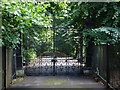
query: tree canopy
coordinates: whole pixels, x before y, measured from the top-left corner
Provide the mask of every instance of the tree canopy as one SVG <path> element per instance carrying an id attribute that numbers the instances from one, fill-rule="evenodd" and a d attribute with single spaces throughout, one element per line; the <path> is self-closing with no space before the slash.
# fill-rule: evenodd
<path id="1" fill-rule="evenodd" d="M 71 55 L 75 55 L 76 49 L 78 49 L 80 44 L 81 37 L 83 37 L 83 43 L 87 44 L 88 40 L 89 42 L 91 38 L 93 38 L 93 42 L 96 44 L 108 43 L 112 44 L 120 41 L 120 28 L 119 30 L 120 25 L 120 4 L 118 3 L 98 3 L 88 2 L 84 3 L 72 2 L 10 2 L 6 3 L 2 3 L 1 8 L 2 6 L 2 40 L 0 40 L 0 44 L 1 42 L 3 46 L 13 47 L 14 48 L 21 42 L 19 41 L 23 41 L 23 47 L 26 48 L 27 40 L 28 38 L 30 47 L 35 47 L 35 50 L 31 50 L 39 54 L 38 48 L 42 53 L 42 50 L 48 49 L 52 49 L 53 48 L 49 46 L 52 45 L 54 41 L 51 41 L 53 36 L 53 30 L 49 27 L 65 27 L 69 28 L 68 31 L 63 30 L 59 31 L 56 30 L 56 49 L 62 51 L 63 48 L 66 48 L 64 53 L 70 54 Z M 45 27 L 49 29 L 47 30 L 43 28 L 34 28 L 37 27 Z M 20 37 L 20 33 L 22 33 L 22 40 Z M 63 45 L 66 47 L 61 47 L 61 45 Z M 41 49 L 39 48 L 43 46 L 45 46 Z"/>

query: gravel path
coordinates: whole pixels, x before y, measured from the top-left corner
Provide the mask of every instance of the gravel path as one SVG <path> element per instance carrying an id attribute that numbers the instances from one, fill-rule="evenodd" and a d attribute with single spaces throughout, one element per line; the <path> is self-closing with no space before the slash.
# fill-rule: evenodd
<path id="1" fill-rule="evenodd" d="M 11 85 L 11 88 L 100 88 L 104 89 L 104 86 L 101 84 L 96 82 L 92 79 L 88 77 L 84 77 L 72 76 L 28 76 L 26 77 L 21 81 Z"/>

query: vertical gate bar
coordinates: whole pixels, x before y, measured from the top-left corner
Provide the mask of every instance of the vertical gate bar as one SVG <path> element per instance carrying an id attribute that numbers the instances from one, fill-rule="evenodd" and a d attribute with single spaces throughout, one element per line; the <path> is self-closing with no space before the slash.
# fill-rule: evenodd
<path id="1" fill-rule="evenodd" d="M 52 73 L 53 67 L 52 63 L 53 65 L 53 63 L 51 61 L 51 76 L 53 72 Z M 52 59 L 52 56 L 51 57 Z"/>
<path id="2" fill-rule="evenodd" d="M 55 61 L 53 61 L 53 76 L 55 76 Z"/>
<path id="3" fill-rule="evenodd" d="M 70 70 L 69 64 L 69 60 L 70 62 L 69 58 L 67 63 L 68 71 L 68 75 L 69 73 L 69 68 Z"/>
<path id="4" fill-rule="evenodd" d="M 65 70 L 66 68 L 66 76 L 67 74 L 67 56 L 66 58 L 66 62 L 65 60 L 66 65 Z"/>
<path id="5" fill-rule="evenodd" d="M 77 72 L 78 70 L 78 76 L 80 71 L 79 63 L 79 59 L 78 62 L 78 68 Z"/>

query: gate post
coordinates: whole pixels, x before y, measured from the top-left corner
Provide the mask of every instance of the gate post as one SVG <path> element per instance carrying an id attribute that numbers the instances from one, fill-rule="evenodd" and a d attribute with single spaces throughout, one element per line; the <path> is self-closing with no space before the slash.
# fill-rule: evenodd
<path id="1" fill-rule="evenodd" d="M 20 41 L 20 43 L 17 48 L 16 53 L 16 60 L 17 66 L 17 70 L 21 70 L 23 66 L 22 64 L 23 64 L 22 49 L 22 41 Z M 20 39 L 22 39 L 22 35 L 20 30 Z"/>
<path id="2" fill-rule="evenodd" d="M 56 56 L 54 56 L 54 58 L 50 61 L 53 62 L 53 75 L 54 77 L 56 73 L 55 72 L 55 64 L 57 61 Z"/>

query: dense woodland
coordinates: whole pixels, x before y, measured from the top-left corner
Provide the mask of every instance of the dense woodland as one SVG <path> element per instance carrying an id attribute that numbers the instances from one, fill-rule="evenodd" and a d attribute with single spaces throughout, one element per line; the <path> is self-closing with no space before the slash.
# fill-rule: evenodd
<path id="1" fill-rule="evenodd" d="M 75 57 L 77 56 L 76 53 L 78 53 L 82 52 L 82 57 L 86 56 L 85 55 L 84 52 L 92 46 L 90 45 L 103 44 L 112 44 L 119 43 L 120 39 L 120 3 L 97 3 L 85 2 L 81 3 L 75 2 L 26 2 L 10 2 L 8 3 L 2 3 L 1 8 L 2 6 L 2 39 L 0 39 L 0 44 L 4 46 L 15 48 L 17 47 L 20 42 L 22 42 L 23 51 L 22 49 L 24 55 L 29 54 L 29 58 L 34 58 L 42 53 L 47 50 L 52 50 L 54 49 L 52 43 L 56 42 L 56 50 L 64 53 L 67 55 Z M 52 41 L 51 40 L 51 39 L 54 35 L 54 30 L 51 29 L 51 27 L 59 28 L 58 27 L 68 28 L 69 29 L 60 30 L 56 30 L 56 41 Z M 30 47 L 34 47 L 35 48 L 30 48 Z M 38 27 L 40 28 L 35 28 Z M 29 49 L 28 47 L 29 44 Z"/>

